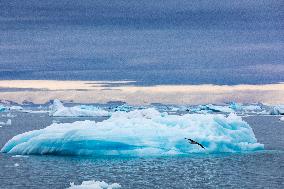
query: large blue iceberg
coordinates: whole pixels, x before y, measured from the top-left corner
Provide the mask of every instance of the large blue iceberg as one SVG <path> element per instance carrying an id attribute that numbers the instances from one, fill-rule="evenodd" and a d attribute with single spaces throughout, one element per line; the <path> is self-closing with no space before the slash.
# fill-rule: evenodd
<path id="1" fill-rule="evenodd" d="M 212 114 L 204 114 L 169 115 L 166 113 L 161 113 L 151 107 L 150 109 L 136 110 L 129 112 L 116 112 L 108 119 L 101 122 L 89 121 L 79 121 L 72 123 L 53 124 L 43 129 L 27 132 L 16 136 L 6 143 L 0 152 L 15 154 L 44 154 L 67 155 L 80 155 L 103 156 L 107 155 L 128 156 L 156 156 L 179 155 L 184 155 L 192 153 L 210 153 L 233 152 L 255 151 L 264 149 L 263 145 L 257 142 L 253 131 L 249 125 L 239 117 L 234 114 L 230 114 L 229 116 Z M 205 149 L 201 148 L 197 145 L 189 144 L 184 138 L 186 137 L 197 141 L 203 145 Z"/>

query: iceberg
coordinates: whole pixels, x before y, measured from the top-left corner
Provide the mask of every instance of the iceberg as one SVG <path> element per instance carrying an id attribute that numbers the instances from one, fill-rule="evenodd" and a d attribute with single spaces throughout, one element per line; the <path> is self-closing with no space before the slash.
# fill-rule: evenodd
<path id="1" fill-rule="evenodd" d="M 0 112 L 4 112 L 8 109 L 6 107 L 0 104 Z"/>
<path id="2" fill-rule="evenodd" d="M 16 167 L 20 166 L 17 162 L 16 164 L 15 162 L 14 167 Z"/>
<path id="3" fill-rule="evenodd" d="M 276 105 L 278 106 L 274 106 L 270 112 L 271 115 L 284 115 L 284 105 Z"/>
<path id="4" fill-rule="evenodd" d="M 104 156 L 162 156 L 185 155 L 193 153 L 204 153 L 243 152 L 260 150 L 264 149 L 264 145 L 257 142 L 253 131 L 249 125 L 239 117 L 233 113 L 228 116 L 217 114 L 199 114 L 169 115 L 166 113 L 161 113 L 153 108 L 137 110 L 129 112 L 114 112 L 111 117 L 100 122 L 90 121 L 79 121 L 72 123 L 54 123 L 43 129 L 31 131 L 15 136 L 4 145 L 0 152 L 22 155 L 36 154 L 71 155 Z M 183 138 L 190 138 L 202 144 L 206 149 L 201 148 L 197 145 L 190 144 Z"/>
<path id="5" fill-rule="evenodd" d="M 248 113 L 255 113 L 259 112 L 263 110 L 261 106 L 256 104 L 254 104 L 244 105 L 240 103 L 236 103 L 234 102 L 230 104 L 229 107 L 230 108 L 234 110 L 234 111 Z"/>
<path id="6" fill-rule="evenodd" d="M 1 117 L 13 118 L 17 116 L 15 115 L 14 115 L 9 112 L 10 113 L 5 114 L 7 115 L 3 114 Z"/>
<path id="7" fill-rule="evenodd" d="M 9 119 L 5 122 L 0 122 L 0 125 L 11 125 L 12 123 L 11 119 Z"/>
<path id="8" fill-rule="evenodd" d="M 129 112 L 135 109 L 133 108 L 135 107 L 130 106 L 126 104 L 122 104 L 124 105 L 117 106 L 112 109 L 114 112 L 120 111 Z"/>
<path id="9" fill-rule="evenodd" d="M 229 107 L 225 106 L 221 106 L 209 104 L 207 105 L 201 105 L 197 108 L 201 111 L 217 112 L 220 113 L 220 112 L 227 113 L 231 113 L 235 111 Z"/>
<path id="10" fill-rule="evenodd" d="M 21 111 L 25 109 L 24 108 L 20 106 L 12 106 L 8 108 L 10 109 L 9 110 Z"/>
<path id="11" fill-rule="evenodd" d="M 261 106 L 257 105 L 244 105 L 243 107 L 243 111 L 244 110 L 247 112 L 253 112 L 262 111 L 262 110 Z"/>
<path id="12" fill-rule="evenodd" d="M 247 114 L 265 114 L 267 113 L 265 109 L 259 104 L 252 104 L 244 105 L 240 103 L 237 103 L 233 102 L 228 105 L 216 105 L 210 104 L 204 105 L 200 105 L 196 107 L 190 107 L 186 109 L 187 112 L 198 113 L 208 114 L 209 113 L 223 113 L 228 114 L 228 113 Z"/>
<path id="13" fill-rule="evenodd" d="M 81 185 L 75 185 L 75 184 L 71 182 L 69 187 L 66 189 L 114 189 L 121 188 L 121 185 L 117 183 L 109 184 L 107 184 L 107 183 L 103 181 L 98 181 L 92 180 L 90 181 L 83 181 Z"/>
<path id="14" fill-rule="evenodd" d="M 56 99 L 50 107 L 49 115 L 55 117 L 84 117 L 103 116 L 110 116 L 110 112 L 107 111 L 97 107 L 84 105 L 69 107 L 65 107 L 60 101 Z"/>
<path id="15" fill-rule="evenodd" d="M 232 102 L 229 104 L 229 108 L 230 108 L 236 111 L 241 111 L 243 108 L 242 104 L 234 102 Z"/>

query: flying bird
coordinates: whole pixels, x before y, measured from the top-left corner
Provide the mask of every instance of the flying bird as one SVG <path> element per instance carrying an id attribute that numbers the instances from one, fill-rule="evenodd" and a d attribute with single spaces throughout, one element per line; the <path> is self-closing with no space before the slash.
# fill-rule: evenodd
<path id="1" fill-rule="evenodd" d="M 203 148 L 204 149 L 206 148 L 201 144 L 191 139 L 187 138 L 184 139 L 189 140 L 187 141 L 191 143 L 189 144 L 196 144 Z"/>

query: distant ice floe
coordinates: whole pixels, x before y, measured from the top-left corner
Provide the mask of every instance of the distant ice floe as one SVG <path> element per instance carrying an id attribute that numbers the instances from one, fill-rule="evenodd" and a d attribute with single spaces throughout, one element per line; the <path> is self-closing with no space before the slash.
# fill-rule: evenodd
<path id="1" fill-rule="evenodd" d="M 265 114 L 266 112 L 267 111 L 260 106 L 262 105 L 257 105 L 253 104 L 249 105 L 244 105 L 240 103 L 231 103 L 228 105 L 214 105 L 212 104 L 200 105 L 196 107 L 190 107 L 186 109 L 186 111 L 194 113 L 201 113 L 205 114 L 212 113 L 223 113 L 227 114 L 231 113 L 246 114 Z M 180 107 L 183 109 L 184 111 L 184 107 Z"/>
<path id="2" fill-rule="evenodd" d="M 24 108 L 20 106 L 11 106 L 10 105 L 9 110 L 21 111 L 25 109 Z"/>
<path id="3" fill-rule="evenodd" d="M 110 116 L 110 112 L 107 111 L 97 107 L 84 105 L 70 107 L 66 107 L 58 100 L 54 100 L 53 104 L 50 106 L 50 110 L 49 115 L 55 117 L 83 117 L 102 116 Z"/>
<path id="4" fill-rule="evenodd" d="M 284 105 L 276 105 L 278 106 L 274 106 L 270 112 L 271 115 L 284 115 Z"/>
<path id="5" fill-rule="evenodd" d="M 218 112 L 231 113 L 235 111 L 229 107 L 225 106 L 221 106 L 209 104 L 207 105 L 201 105 L 197 108 L 199 108 L 199 110 L 204 111 L 214 112 Z"/>
<path id="6" fill-rule="evenodd" d="M 16 117 L 16 115 L 14 115 L 9 112 L 10 113 L 4 114 L 3 113 L 1 117 L 12 118 Z"/>
<path id="7" fill-rule="evenodd" d="M 0 112 L 4 112 L 7 111 L 7 107 L 4 106 L 0 104 Z"/>
<path id="8" fill-rule="evenodd" d="M 117 106 L 111 109 L 112 111 L 117 112 L 118 111 L 129 112 L 135 109 L 134 107 L 126 104 L 122 104 L 124 105 Z"/>
<path id="9" fill-rule="evenodd" d="M 19 165 L 20 164 L 16 163 L 15 162 L 14 167 L 18 167 Z"/>
<path id="10" fill-rule="evenodd" d="M 0 122 L 0 124 L 1 126 L 6 125 L 11 125 L 12 124 L 12 120 L 10 119 L 9 119 L 5 122 Z"/>
<path id="11" fill-rule="evenodd" d="M 43 129 L 27 132 L 16 136 L 9 140 L 1 150 L 1 152 L 15 154 L 43 154 L 66 155 L 114 156 L 157 156 L 184 155 L 192 153 L 210 153 L 233 152 L 255 151 L 264 149 L 263 145 L 257 142 L 253 131 L 249 125 L 239 117 L 234 114 L 228 116 L 215 114 L 201 114 L 169 115 L 166 113 L 162 113 L 152 108 L 147 109 L 136 110 L 129 112 L 116 112 L 108 119 L 101 122 L 89 121 L 79 121 L 72 123 L 53 124 Z M 196 145 L 190 145 L 184 137 L 194 139 L 206 147 L 203 149 Z"/>
<path id="12" fill-rule="evenodd" d="M 75 185 L 74 183 L 70 183 L 70 187 L 66 188 L 69 189 L 114 189 L 121 188 L 121 185 L 117 183 L 109 184 L 103 181 L 98 181 L 93 180 L 89 181 L 83 181 L 81 185 Z"/>
<path id="13" fill-rule="evenodd" d="M 17 112 L 30 113 L 46 113 L 49 111 L 44 110 L 40 109 L 42 110 L 37 110 L 27 109 L 21 106 L 15 106 L 17 105 L 11 106 L 7 105 L 7 106 L 0 105 L 0 112 L 9 112 L 7 115 L 7 118 L 10 114 L 11 116 L 10 112 Z M 3 114 L 2 117 L 5 117 Z"/>

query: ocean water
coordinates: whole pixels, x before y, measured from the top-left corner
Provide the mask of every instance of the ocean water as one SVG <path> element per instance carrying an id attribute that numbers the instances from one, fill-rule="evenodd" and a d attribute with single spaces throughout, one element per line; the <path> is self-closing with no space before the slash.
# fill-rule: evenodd
<path id="1" fill-rule="evenodd" d="M 15 188 L 67 188 L 70 182 L 80 183 L 87 180 L 102 180 L 108 183 L 118 183 L 124 188 L 283 188 L 284 184 L 284 122 L 279 120 L 279 116 L 264 116 L 258 115 L 244 118 L 252 127 L 259 142 L 265 144 L 265 150 L 260 152 L 248 153 L 226 154 L 196 155 L 192 155 L 184 157 L 142 158 L 110 158 L 104 157 L 100 158 L 72 156 L 38 156 L 30 155 L 26 157 L 14 157 L 8 154 L 0 154 L 0 188 L 6 189 Z M 12 137 L 20 133 L 31 130 L 43 128 L 50 124 L 55 120 L 62 122 L 72 122 L 77 120 L 94 119 L 99 121 L 103 118 L 51 118 L 46 114 L 14 113 L 16 117 L 12 118 L 12 124 L 4 126 L 0 129 L 0 145 L 1 147 Z M 1 121 L 7 119 L 0 117 Z"/>

